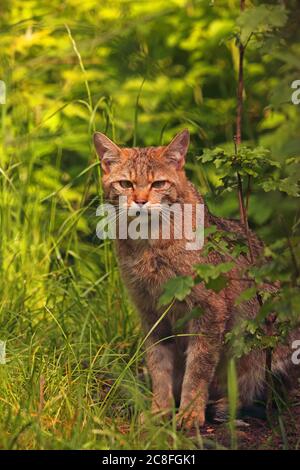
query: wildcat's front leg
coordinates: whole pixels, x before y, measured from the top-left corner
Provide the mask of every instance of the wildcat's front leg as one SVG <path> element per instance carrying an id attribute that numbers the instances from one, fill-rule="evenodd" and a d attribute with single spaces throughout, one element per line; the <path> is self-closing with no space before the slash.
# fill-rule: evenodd
<path id="1" fill-rule="evenodd" d="M 150 344 L 147 345 L 147 351 L 146 356 L 148 369 L 152 380 L 152 390 L 153 394 L 152 403 L 152 412 L 156 414 L 161 413 L 167 415 L 170 413 L 174 405 L 173 388 L 174 358 L 174 345 L 172 341 L 168 340 L 163 341 L 158 344 L 155 344 L 152 339 Z"/>
<path id="2" fill-rule="evenodd" d="M 195 335 L 189 338 L 189 342 L 186 353 L 186 368 L 182 388 L 180 407 L 178 415 L 179 426 L 189 429 L 196 426 L 202 426 L 205 421 L 205 411 L 208 400 L 208 394 L 209 386 L 214 376 L 215 370 L 220 358 L 220 353 L 222 346 L 224 327 L 224 312 L 218 312 L 208 309 L 200 320 L 191 322 L 189 326 L 189 331 Z"/>

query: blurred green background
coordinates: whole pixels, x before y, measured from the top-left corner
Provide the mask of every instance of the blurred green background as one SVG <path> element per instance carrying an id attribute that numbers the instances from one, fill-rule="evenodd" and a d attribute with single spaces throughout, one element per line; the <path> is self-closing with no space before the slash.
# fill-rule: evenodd
<path id="1" fill-rule="evenodd" d="M 91 143 L 92 128 L 105 132 L 122 145 L 153 145 L 170 140 L 176 131 L 184 126 L 188 127 L 193 135 L 189 163 L 193 163 L 204 147 L 233 142 L 236 101 L 236 85 L 238 61 L 238 51 L 233 34 L 237 30 L 236 21 L 239 11 L 239 1 L 130 1 L 91 1 L 45 2 L 4 0 L 2 4 L 1 27 L 1 78 L 7 85 L 7 105 L 2 107 L 2 144 L 5 155 L 22 165 L 23 181 L 27 181 L 27 171 L 33 172 L 31 183 L 42 198 L 71 180 L 95 160 Z M 291 82 L 299 77 L 299 6 L 296 1 L 282 2 L 267 3 L 290 8 L 288 19 L 275 38 L 267 39 L 260 47 L 256 44 L 247 50 L 245 62 L 245 106 L 243 132 L 244 141 L 269 146 L 274 157 L 281 160 L 288 156 L 299 156 L 299 107 L 291 103 Z M 250 216 L 255 224 L 268 224 L 274 216 L 273 209 L 279 210 L 279 195 L 260 198 L 254 195 Z M 213 174 L 207 174 L 199 164 L 194 176 L 204 194 L 213 192 L 216 181 Z M 68 192 L 62 192 L 60 202 L 67 201 L 74 205 L 81 200 L 85 179 L 79 179 Z M 236 215 L 236 208 L 233 199 L 228 198 L 221 210 L 224 215 Z M 81 229 L 88 234 L 89 230 L 83 217 L 80 221 Z M 284 201 L 280 202 L 284 211 L 289 210 Z M 94 186 L 89 189 L 89 194 L 96 191 Z M 212 197 L 211 205 L 219 207 Z M 262 2 L 248 2 L 252 6 Z M 263 26 L 267 19 L 261 18 Z"/>

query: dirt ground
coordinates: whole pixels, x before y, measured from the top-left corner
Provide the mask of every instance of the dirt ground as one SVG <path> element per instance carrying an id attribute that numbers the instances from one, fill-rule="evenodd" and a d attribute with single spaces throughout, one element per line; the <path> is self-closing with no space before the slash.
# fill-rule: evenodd
<path id="1" fill-rule="evenodd" d="M 243 420 L 248 426 L 237 428 L 237 445 L 238 449 L 253 450 L 273 450 L 292 449 L 296 450 L 300 449 L 300 390 L 291 395 L 289 408 L 283 412 L 281 416 L 275 415 L 272 422 L 255 418 L 243 418 Z M 202 438 L 212 441 L 216 441 L 223 446 L 230 449 L 230 434 L 227 425 L 213 424 L 206 424 L 201 431 Z"/>

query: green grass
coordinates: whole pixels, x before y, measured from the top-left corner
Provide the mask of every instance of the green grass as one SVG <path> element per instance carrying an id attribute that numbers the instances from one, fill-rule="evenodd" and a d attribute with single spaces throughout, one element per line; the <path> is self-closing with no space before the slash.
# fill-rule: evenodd
<path id="1" fill-rule="evenodd" d="M 1 420 L 0 447 L 7 449 L 83 448 L 88 449 L 194 447 L 193 442 L 176 432 L 172 423 L 156 427 L 149 418 L 143 426 L 139 424 L 138 414 L 149 409 L 150 389 L 138 379 L 144 357 L 131 361 L 137 349 L 141 336 L 136 317 L 128 303 L 116 272 L 114 283 L 108 282 L 109 276 L 102 276 L 93 282 L 81 275 L 75 263 L 71 268 L 62 260 L 57 260 L 57 268 L 49 273 L 49 263 L 45 243 L 38 249 L 22 245 L 27 243 L 19 238 L 20 247 L 14 247 L 19 259 L 17 271 L 12 274 L 11 259 L 6 258 L 3 280 L 2 314 L 1 339 L 7 340 L 7 365 L 0 365 L 0 408 Z M 103 247 L 97 250 L 100 259 Z M 82 261 L 78 252 L 78 265 Z"/>
<path id="2" fill-rule="evenodd" d="M 5 341 L 7 353 L 6 364 L 0 365 L 0 449 L 44 449 L 193 448 L 203 445 L 199 437 L 193 440 L 176 431 L 174 420 L 158 426 L 154 423 L 148 411 L 151 397 L 150 386 L 141 377 L 144 365 L 143 338 L 137 316 L 129 302 L 119 275 L 111 242 L 99 242 L 95 234 L 97 204 L 103 200 L 100 179 L 100 170 L 92 154 L 92 161 L 82 170 L 62 184 L 63 165 L 61 151 L 58 147 L 55 166 L 40 155 L 38 138 L 44 138 L 43 129 L 34 128 L 33 134 L 29 134 L 15 146 L 1 149 L 0 210 L 1 247 L 0 252 L 0 340 Z M 65 26 L 80 65 L 88 99 L 79 101 L 86 110 L 87 137 L 91 142 L 91 135 L 95 128 L 94 120 L 101 98 L 94 106 L 83 63 L 70 29 Z M 2 108 L 2 135 L 4 143 L 6 110 Z M 145 420 L 142 425 L 139 416 L 143 411 Z"/>
<path id="3" fill-rule="evenodd" d="M 144 364 L 143 339 L 138 318 L 129 301 L 120 278 L 111 244 L 101 242 L 92 234 L 96 224 L 95 212 L 89 206 L 95 206 L 94 199 L 75 208 L 57 191 L 45 198 L 31 173 L 22 164 L 14 165 L 8 160 L 5 165 L 5 176 L 1 180 L 1 316 L 0 339 L 7 342 L 7 363 L 0 366 L 0 447 L 6 449 L 41 449 L 194 448 L 202 445 L 201 438 L 189 439 L 182 433 L 176 431 L 174 421 L 156 425 L 148 412 L 151 395 L 149 384 L 141 379 Z M 92 233 L 82 234 L 81 229 L 83 212 Z M 145 413 L 145 422 L 141 424 L 139 418 L 141 412 Z M 84 173 L 83 177 L 85 186 L 90 176 Z M 97 167 L 92 170 L 97 179 Z"/>

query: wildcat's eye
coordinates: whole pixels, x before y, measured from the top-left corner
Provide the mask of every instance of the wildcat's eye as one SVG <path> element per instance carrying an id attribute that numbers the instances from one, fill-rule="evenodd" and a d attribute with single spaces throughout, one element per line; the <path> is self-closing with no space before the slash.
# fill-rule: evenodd
<path id="1" fill-rule="evenodd" d="M 131 181 L 127 180 L 122 180 L 120 181 L 119 182 L 120 186 L 125 189 L 129 189 L 133 188 L 133 185 Z"/>
<path id="2" fill-rule="evenodd" d="M 152 183 L 152 188 L 156 189 L 160 189 L 164 188 L 167 184 L 168 182 L 165 180 L 157 180 Z"/>

